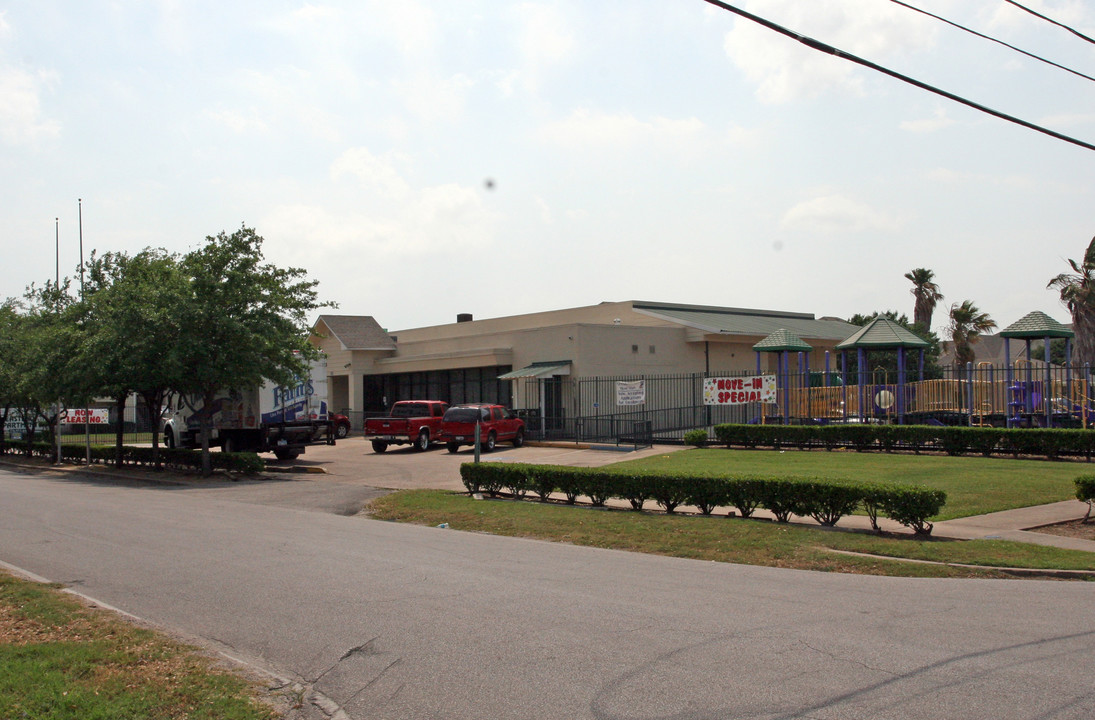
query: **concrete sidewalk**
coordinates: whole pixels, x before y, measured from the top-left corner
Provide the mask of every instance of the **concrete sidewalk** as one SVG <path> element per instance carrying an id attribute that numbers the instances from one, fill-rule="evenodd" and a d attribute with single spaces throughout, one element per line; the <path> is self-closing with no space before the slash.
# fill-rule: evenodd
<path id="1" fill-rule="evenodd" d="M 934 526 L 933 535 L 961 539 L 1000 539 L 1095 552 L 1095 541 L 1030 531 L 1034 528 L 1080 519 L 1088 510 L 1087 504 L 1078 500 L 1068 500 L 1060 502 L 938 522 Z"/>

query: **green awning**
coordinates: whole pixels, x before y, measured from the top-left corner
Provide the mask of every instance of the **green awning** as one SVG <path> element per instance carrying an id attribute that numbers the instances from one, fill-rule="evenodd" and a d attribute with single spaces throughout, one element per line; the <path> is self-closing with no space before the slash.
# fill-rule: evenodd
<path id="1" fill-rule="evenodd" d="M 545 362 L 537 362 L 523 368 L 498 376 L 498 380 L 508 380 L 524 378 L 544 378 L 551 377 L 555 375 L 570 375 L 569 371 L 570 361 L 547 361 Z"/>

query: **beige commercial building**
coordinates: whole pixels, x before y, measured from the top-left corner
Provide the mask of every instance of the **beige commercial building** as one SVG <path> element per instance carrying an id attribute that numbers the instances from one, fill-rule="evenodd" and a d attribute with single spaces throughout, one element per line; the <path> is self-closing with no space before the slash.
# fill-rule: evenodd
<path id="1" fill-rule="evenodd" d="M 758 360 L 752 346 L 778 330 L 788 330 L 814 348 L 808 361 L 812 368 L 823 369 L 826 351 L 859 329 L 841 320 L 800 313 L 635 301 L 626 301 L 507 317 L 475 320 L 464 314 L 451 324 L 388 332 L 371 316 L 321 315 L 313 326 L 313 343 L 327 355 L 330 407 L 357 413 L 378 413 L 400 399 L 438 399 L 450 402 L 496 402 L 545 415 L 571 418 L 605 413 L 610 402 L 592 395 L 579 399 L 574 383 L 581 378 L 639 378 L 684 374 L 756 372 Z M 760 371 L 775 372 L 775 356 L 761 355 Z"/>

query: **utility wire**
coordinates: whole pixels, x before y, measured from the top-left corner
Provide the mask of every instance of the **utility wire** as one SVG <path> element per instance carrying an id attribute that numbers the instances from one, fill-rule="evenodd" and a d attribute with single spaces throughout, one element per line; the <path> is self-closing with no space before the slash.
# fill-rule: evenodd
<path id="1" fill-rule="evenodd" d="M 705 0 L 703 1 L 752 21 L 778 33 L 791 38 L 813 49 L 856 63 L 933 93 L 980 111 L 1072 144 L 1095 151 L 1095 145 L 1080 140 L 1001 112 L 889 69 L 809 37 L 794 32 L 780 25 L 719 0 Z"/>
<path id="2" fill-rule="evenodd" d="M 1013 0 L 1004 0 L 1004 1 L 1033 15 L 1062 28 L 1068 31 L 1090 43 L 1095 44 L 1095 39 L 1084 34 L 1069 26 L 1052 19 L 1029 8 Z"/>
<path id="3" fill-rule="evenodd" d="M 1006 47 L 1029 57 L 1089 80 L 1095 82 L 1095 78 L 1075 70 L 1029 52 L 1000 40 L 984 34 L 922 9 L 913 6 L 900 0 L 890 0 L 894 3 L 914 11 L 933 18 L 966 32 Z"/>

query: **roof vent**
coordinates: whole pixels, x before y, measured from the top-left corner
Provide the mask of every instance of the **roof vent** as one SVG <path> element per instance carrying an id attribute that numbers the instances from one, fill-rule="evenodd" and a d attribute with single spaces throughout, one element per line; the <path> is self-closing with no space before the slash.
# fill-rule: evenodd
<path id="1" fill-rule="evenodd" d="M 462 323 L 469 322 L 473 321 L 473 315 L 470 313 L 459 313 L 457 316 L 457 323 Z"/>

